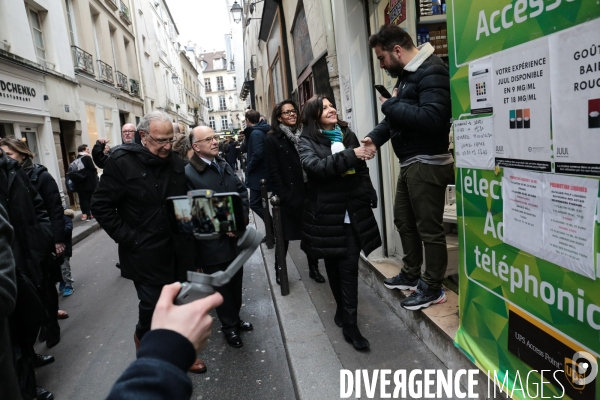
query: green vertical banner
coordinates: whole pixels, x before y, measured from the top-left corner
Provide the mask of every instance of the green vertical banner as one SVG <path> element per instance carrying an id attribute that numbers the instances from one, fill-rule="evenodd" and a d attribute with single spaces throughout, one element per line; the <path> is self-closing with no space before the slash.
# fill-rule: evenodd
<path id="1" fill-rule="evenodd" d="M 457 165 L 474 165 L 474 168 L 458 168 L 456 181 L 459 236 L 459 271 L 460 325 L 454 344 L 496 383 L 490 390 L 502 390 L 513 398 L 524 399 L 539 398 L 600 399 L 600 387 L 596 378 L 600 353 L 600 221 L 598 216 L 600 163 L 600 5 L 596 0 L 448 0 L 447 9 L 453 120 L 493 119 L 493 131 L 488 134 L 495 142 L 495 168 L 476 167 L 477 159 L 469 158 L 485 140 L 455 133 Z"/>

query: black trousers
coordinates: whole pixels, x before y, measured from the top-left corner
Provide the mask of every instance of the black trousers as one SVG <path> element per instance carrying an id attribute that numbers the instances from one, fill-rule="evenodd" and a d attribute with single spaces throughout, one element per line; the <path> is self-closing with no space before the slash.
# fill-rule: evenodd
<path id="1" fill-rule="evenodd" d="M 217 315 L 222 325 L 222 332 L 226 333 L 237 330 L 240 319 L 239 314 L 241 309 L 242 303 L 243 273 L 243 266 L 226 285 L 214 288 L 222 295 L 224 300 L 221 306 L 216 308 Z M 230 262 L 226 262 L 210 266 L 202 266 L 202 272 L 206 274 L 211 274 L 218 271 L 224 271 L 229 266 Z"/>
<path id="2" fill-rule="evenodd" d="M 308 254 L 306 253 L 308 264 L 310 266 L 314 265 L 318 265 L 318 258 L 313 258 Z M 287 254 L 289 247 L 289 240 L 284 240 L 284 246 L 285 254 Z M 279 261 L 276 252 L 275 267 L 279 266 Z"/>
<path id="3" fill-rule="evenodd" d="M 43 322 L 43 325 L 51 329 L 60 329 L 58 324 L 57 313 L 59 308 L 58 303 L 58 293 L 56 287 L 56 285 L 49 276 L 45 276 L 43 281 L 41 290 L 42 296 L 42 300 L 44 303 L 46 310 L 46 315 Z"/>
<path id="4" fill-rule="evenodd" d="M 337 304 L 337 307 L 342 309 L 343 323 L 353 325 L 357 324 L 358 286 L 358 264 L 360 253 L 360 244 L 359 239 L 351 224 L 344 224 L 346 233 L 347 251 L 343 257 L 331 258 L 325 258 L 325 266 L 330 287 Z"/>
<path id="5" fill-rule="evenodd" d="M 262 199 L 261 190 L 258 190 L 250 189 L 249 203 L 250 207 L 260 218 L 264 220 L 263 215 Z"/>
<path id="6" fill-rule="evenodd" d="M 79 201 L 80 199 L 80 205 L 82 213 L 88 216 L 91 214 L 91 200 L 93 193 L 93 191 L 78 191 Z"/>
<path id="7" fill-rule="evenodd" d="M 163 285 L 151 285 L 139 282 L 134 282 L 139 301 L 139 313 L 138 322 L 136 326 L 136 336 L 141 341 L 142 337 L 150 330 L 152 317 L 155 308 L 161 293 Z"/>

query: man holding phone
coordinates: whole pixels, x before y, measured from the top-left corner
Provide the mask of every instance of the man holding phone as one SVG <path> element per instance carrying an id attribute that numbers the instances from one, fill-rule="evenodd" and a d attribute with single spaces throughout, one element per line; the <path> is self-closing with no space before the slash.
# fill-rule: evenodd
<path id="1" fill-rule="evenodd" d="M 385 279 L 384 283 L 389 289 L 416 290 L 400 304 L 408 310 L 416 310 L 447 301 L 441 284 L 447 268 L 447 252 L 443 221 L 446 186 L 453 181 L 453 158 L 449 150 L 449 134 L 451 110 L 449 72 L 443 61 L 433 54 L 433 47 L 428 43 L 416 48 L 409 34 L 399 26 L 383 25 L 378 33 L 369 38 L 370 45 L 374 50 L 382 68 L 398 79 L 391 97 L 381 96 L 382 109 L 385 119 L 362 140 L 365 146 L 376 149 L 391 139 L 393 148 L 401 164 L 394 205 L 394 222 L 400 234 L 404 254 L 402 270 L 396 277 Z M 423 244 L 425 248 L 425 273 L 421 275 L 421 267 L 423 263 Z"/>
<path id="2" fill-rule="evenodd" d="M 249 207 L 248 192 L 244 185 L 227 162 L 219 156 L 219 138 L 209 126 L 198 126 L 191 131 L 193 136 L 192 147 L 194 153 L 185 169 L 186 180 L 189 190 L 208 189 L 217 193 L 222 192 L 238 192 L 241 198 L 244 208 L 244 218 L 248 221 Z M 222 325 L 221 329 L 228 344 L 236 348 L 244 346 L 238 332 L 253 330 L 252 324 L 240 319 L 239 315 L 242 303 L 242 292 L 243 268 L 241 268 L 227 284 L 215 288 L 223 297 L 223 304 L 215 309 Z M 211 240 L 198 240 L 195 244 L 195 252 L 196 260 L 202 260 L 202 264 L 196 267 L 198 271 L 207 274 L 211 274 L 218 271 L 224 271 L 237 256 L 239 251 L 236 245 L 238 239 L 233 233 L 229 232 L 217 239 Z"/>
<path id="3" fill-rule="evenodd" d="M 97 139 L 97 141 L 92 150 L 92 157 L 94 162 L 98 167 L 103 169 L 111 153 L 115 151 L 119 146 L 119 145 L 113 147 L 106 151 L 106 147 L 108 146 L 109 139 L 103 138 Z M 130 123 L 128 123 L 123 125 L 122 130 L 122 140 L 123 144 L 129 143 L 133 143 L 136 131 L 136 126 Z"/>

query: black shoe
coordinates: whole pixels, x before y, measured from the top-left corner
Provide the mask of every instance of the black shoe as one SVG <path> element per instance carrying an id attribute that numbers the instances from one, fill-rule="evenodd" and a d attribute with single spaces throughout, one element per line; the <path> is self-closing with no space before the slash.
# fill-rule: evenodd
<path id="1" fill-rule="evenodd" d="M 321 275 L 318 268 L 318 264 L 314 265 L 309 265 L 309 277 L 314 280 L 318 283 L 323 283 L 325 282 L 325 278 Z"/>
<path id="2" fill-rule="evenodd" d="M 241 331 L 249 331 L 253 330 L 253 325 L 249 322 L 241 320 L 240 321 L 238 325 L 238 329 Z"/>
<path id="3" fill-rule="evenodd" d="M 37 386 L 36 393 L 36 399 L 39 400 L 50 400 L 54 399 L 54 397 L 52 393 L 43 388 L 39 386 Z"/>
<path id="4" fill-rule="evenodd" d="M 419 280 L 417 288 L 411 295 L 400 302 L 400 304 L 403 308 L 414 311 L 434 305 L 446 302 L 447 298 L 443 289 L 431 290 L 424 281 Z"/>
<path id="5" fill-rule="evenodd" d="M 352 343 L 356 350 L 360 350 L 367 349 L 370 345 L 368 340 L 362 336 L 356 324 L 344 324 L 342 333 L 347 342 Z"/>
<path id="6" fill-rule="evenodd" d="M 335 324 L 339 327 L 342 327 L 343 325 L 343 309 L 340 307 L 338 307 L 335 314 L 334 319 Z"/>
<path id="7" fill-rule="evenodd" d="M 48 335 L 48 331 L 45 325 L 40 328 L 40 330 L 38 338 L 40 342 L 45 342 L 47 339 Z"/>
<path id="8" fill-rule="evenodd" d="M 240 336 L 239 335 L 236 331 L 232 331 L 228 332 L 224 332 L 224 335 L 226 340 L 229 345 L 235 348 L 239 348 L 243 346 L 243 343 Z"/>
<path id="9" fill-rule="evenodd" d="M 280 285 L 281 283 L 281 267 L 277 266 L 275 267 L 276 275 L 276 283 Z"/>
<path id="10" fill-rule="evenodd" d="M 401 272 L 398 275 L 391 278 L 387 278 L 383 281 L 385 286 L 389 289 L 411 290 L 412 291 L 416 290 L 418 279 L 411 280 L 407 279 Z"/>
<path id="11" fill-rule="evenodd" d="M 51 355 L 46 355 L 36 354 L 36 358 L 34 360 L 34 368 L 39 368 L 43 366 L 47 365 L 55 361 L 54 357 Z"/>
<path id="12" fill-rule="evenodd" d="M 58 344 L 60 341 L 60 327 L 57 325 L 56 327 L 52 327 L 47 329 L 48 331 L 46 343 L 47 348 L 51 348 Z"/>

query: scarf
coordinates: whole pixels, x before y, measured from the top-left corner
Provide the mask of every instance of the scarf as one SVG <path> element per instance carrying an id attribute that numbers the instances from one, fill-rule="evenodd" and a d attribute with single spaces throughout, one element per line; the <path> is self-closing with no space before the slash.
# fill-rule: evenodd
<path id="1" fill-rule="evenodd" d="M 27 158 L 21 163 L 20 164 L 21 168 L 27 171 L 34 168 L 33 160 L 29 157 L 25 157 Z"/>
<path id="2" fill-rule="evenodd" d="M 330 140 L 332 145 L 337 142 L 342 143 L 344 135 L 343 134 L 339 125 L 337 124 L 336 124 L 333 130 L 329 130 L 321 129 L 321 133 L 328 139 Z M 355 168 L 351 168 L 342 174 L 342 176 L 345 176 L 351 174 L 355 174 Z"/>
<path id="3" fill-rule="evenodd" d="M 302 126 L 298 125 L 294 128 L 280 123 L 280 128 L 284 134 L 291 142 L 294 146 L 297 152 L 299 153 L 298 147 L 298 143 L 300 135 L 302 130 Z M 303 180 L 305 183 L 309 181 L 304 170 L 302 168 Z"/>

